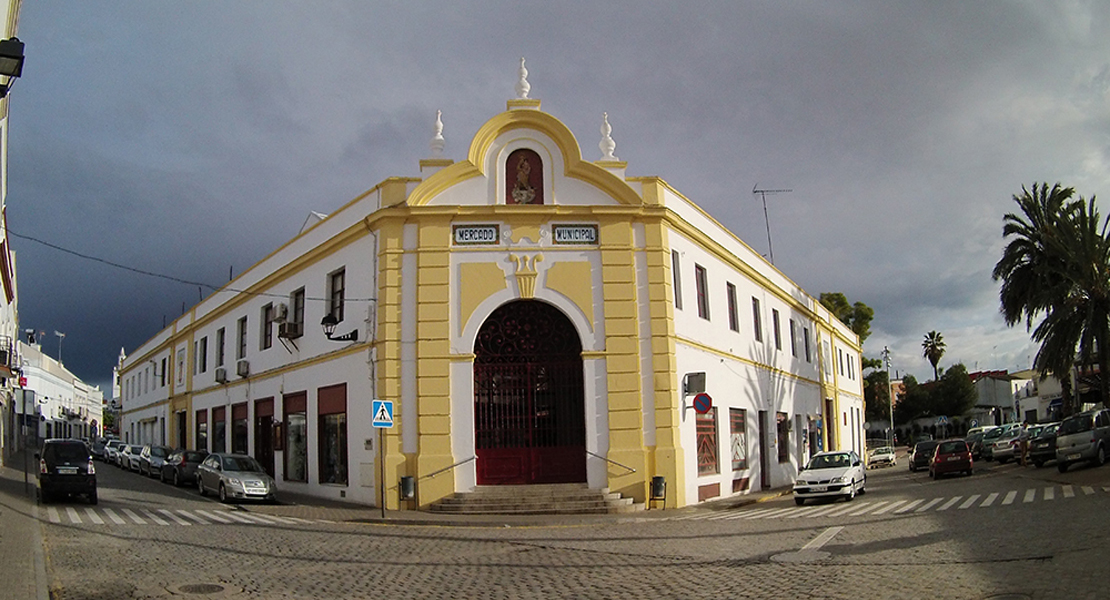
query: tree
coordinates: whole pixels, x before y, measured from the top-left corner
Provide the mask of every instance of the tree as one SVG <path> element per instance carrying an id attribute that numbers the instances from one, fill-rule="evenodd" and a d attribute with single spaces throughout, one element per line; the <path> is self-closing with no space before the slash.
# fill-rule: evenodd
<path id="1" fill-rule="evenodd" d="M 936 415 L 959 416 L 969 411 L 976 403 L 978 394 L 965 366 L 961 362 L 947 368 L 934 386 L 929 389 L 931 404 L 934 408 Z"/>
<path id="2" fill-rule="evenodd" d="M 1095 206 L 1095 198 L 1073 200 L 1074 188 L 1034 183 L 1031 191 L 1022 186 L 1022 193 L 1012 196 L 1023 214 L 1008 213 L 1004 217 L 1003 237 L 1007 244 L 992 274 L 993 279 L 1002 281 L 1000 292 L 1001 311 L 1009 326 L 1024 321 L 1027 329 L 1032 329 L 1032 339 L 1042 344 L 1034 360 L 1034 368 L 1063 380 L 1069 379 L 1078 352 L 1080 364 L 1098 363 L 1100 374 L 1110 373 L 1110 355 L 1102 351 L 1110 341 L 1110 220 L 1103 220 Z M 1102 402 L 1110 402 L 1110 377 L 1100 376 Z M 1073 412 L 1075 406 L 1065 406 L 1065 413 Z"/>
<path id="3" fill-rule="evenodd" d="M 923 352 L 924 357 L 930 361 L 934 370 L 934 381 L 939 380 L 938 364 L 945 351 L 946 345 L 943 341 L 943 336 L 938 332 L 934 330 L 927 333 L 922 344 Z"/>
<path id="4" fill-rule="evenodd" d="M 843 323 L 851 328 L 859 337 L 861 345 L 870 334 L 870 324 L 874 316 L 874 310 L 861 301 L 850 305 L 844 293 L 837 293 L 822 292 L 819 298 L 819 302 L 828 309 Z"/>
<path id="5" fill-rule="evenodd" d="M 903 377 L 902 384 L 905 392 L 900 395 L 894 409 L 895 413 L 895 423 L 900 424 L 905 424 L 919 417 L 935 415 L 927 389 L 919 384 L 914 376 L 908 374 Z"/>
<path id="6" fill-rule="evenodd" d="M 875 370 L 865 375 L 864 395 L 865 403 L 865 417 L 867 421 L 875 423 L 889 423 L 891 417 L 890 408 L 890 385 L 887 372 L 883 370 Z"/>

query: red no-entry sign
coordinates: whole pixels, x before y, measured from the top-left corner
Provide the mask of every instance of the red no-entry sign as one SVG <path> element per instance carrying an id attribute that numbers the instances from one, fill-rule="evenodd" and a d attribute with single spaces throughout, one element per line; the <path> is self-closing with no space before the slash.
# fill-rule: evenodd
<path id="1" fill-rule="evenodd" d="M 706 414 L 712 409 L 712 398 L 706 393 L 700 393 L 695 396 L 693 405 L 697 414 Z"/>

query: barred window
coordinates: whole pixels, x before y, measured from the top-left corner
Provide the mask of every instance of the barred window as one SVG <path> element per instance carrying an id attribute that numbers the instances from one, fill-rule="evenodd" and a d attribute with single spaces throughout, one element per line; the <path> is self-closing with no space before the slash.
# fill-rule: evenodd
<path id="1" fill-rule="evenodd" d="M 730 441 L 732 460 L 732 471 L 741 471 L 748 468 L 748 457 L 746 433 L 746 411 L 742 409 L 730 408 Z"/>
<path id="2" fill-rule="evenodd" d="M 698 414 L 696 420 L 696 438 L 698 465 L 698 475 L 718 474 L 719 470 L 717 432 L 717 408 L 713 406 L 707 414 Z"/>

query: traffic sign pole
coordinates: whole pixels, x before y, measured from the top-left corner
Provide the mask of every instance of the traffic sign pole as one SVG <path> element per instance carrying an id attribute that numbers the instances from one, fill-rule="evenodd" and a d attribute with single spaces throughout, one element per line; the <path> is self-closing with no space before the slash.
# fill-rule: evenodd
<path id="1" fill-rule="evenodd" d="M 384 428 L 378 427 L 379 461 L 380 465 L 380 478 L 379 493 L 380 497 L 379 501 L 381 509 L 381 516 L 383 520 L 386 518 L 385 509 L 385 485 L 386 479 L 385 460 L 384 437 Z"/>

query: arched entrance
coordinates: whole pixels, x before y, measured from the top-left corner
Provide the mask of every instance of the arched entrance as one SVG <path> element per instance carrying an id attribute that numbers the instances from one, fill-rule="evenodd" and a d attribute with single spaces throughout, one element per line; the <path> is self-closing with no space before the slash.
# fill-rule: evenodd
<path id="1" fill-rule="evenodd" d="M 519 300 L 505 304 L 493 312 L 479 330 L 475 343 L 474 388 L 475 435 L 478 485 L 586 482 L 583 370 L 580 339 L 571 321 L 555 307 L 536 300 Z"/>

